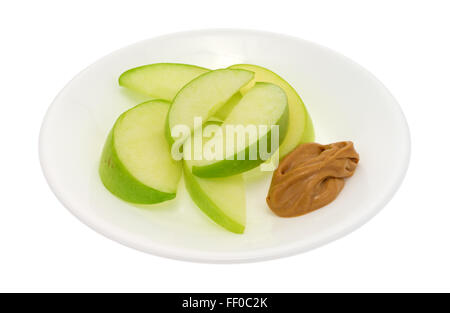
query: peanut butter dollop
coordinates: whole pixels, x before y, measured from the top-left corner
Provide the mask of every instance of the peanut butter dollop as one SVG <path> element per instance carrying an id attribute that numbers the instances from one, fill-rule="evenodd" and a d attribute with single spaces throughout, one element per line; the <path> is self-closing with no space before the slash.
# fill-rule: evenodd
<path id="1" fill-rule="evenodd" d="M 299 146 L 282 160 L 273 175 L 271 184 L 266 201 L 273 212 L 279 216 L 284 217 L 291 217 L 303 215 L 327 205 L 335 199 L 343 188 L 345 183 L 344 178 L 352 176 L 359 161 L 359 154 L 355 151 L 353 143 L 349 141 L 343 141 L 326 145 L 322 145 L 315 143 L 306 143 Z"/>

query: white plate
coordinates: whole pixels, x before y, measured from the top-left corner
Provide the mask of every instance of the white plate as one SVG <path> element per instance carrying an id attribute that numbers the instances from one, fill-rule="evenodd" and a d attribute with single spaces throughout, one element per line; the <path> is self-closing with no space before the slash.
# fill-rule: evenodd
<path id="1" fill-rule="evenodd" d="M 349 233 L 373 217 L 391 198 L 401 183 L 408 165 L 410 150 L 410 139 L 407 123 L 398 104 L 385 87 L 370 73 L 345 57 L 328 49 L 306 41 L 282 35 L 248 30 L 205 30 L 173 34 L 147 40 L 119 50 L 101 59 L 76 76 L 60 93 L 51 105 L 43 122 L 40 137 L 40 157 L 43 170 L 52 189 L 60 201 L 79 219 L 97 231 L 112 239 L 131 247 L 157 255 L 178 259 L 206 262 L 240 262 L 270 259 L 299 253 L 327 243 Z M 345 188 L 336 200 L 328 206 L 302 217 L 283 219 L 272 214 L 265 202 L 271 176 L 249 184 L 247 193 L 248 224 L 244 235 L 229 233 L 213 223 L 193 205 L 181 183 L 177 199 L 170 203 L 140 209 L 116 198 L 103 187 L 97 172 L 99 159 L 106 136 L 119 114 L 143 100 L 118 87 L 117 79 L 122 72 L 133 67 L 154 62 L 174 62 L 194 64 L 215 69 L 238 63 L 253 63 L 271 69 L 289 81 L 302 97 L 314 120 L 318 143 L 327 143 L 344 140 L 352 140 L 362 159 L 354 176 L 347 180 Z"/>

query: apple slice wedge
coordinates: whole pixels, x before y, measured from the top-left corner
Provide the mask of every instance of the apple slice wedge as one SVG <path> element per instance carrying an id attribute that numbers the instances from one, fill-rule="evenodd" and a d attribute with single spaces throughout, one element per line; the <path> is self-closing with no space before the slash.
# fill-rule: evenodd
<path id="1" fill-rule="evenodd" d="M 208 179 L 197 177 L 192 174 L 193 154 L 193 136 L 186 141 L 185 145 L 191 145 L 191 149 L 185 149 L 184 153 L 190 152 L 192 157 L 183 159 L 183 172 L 185 184 L 187 190 L 195 204 L 214 222 L 231 232 L 241 234 L 244 232 L 246 223 L 246 200 L 244 180 L 242 175 L 238 175 L 221 178 L 212 178 Z M 205 127 L 209 125 L 221 125 L 220 121 L 209 121 L 204 124 Z"/>
<path id="2" fill-rule="evenodd" d="M 166 137 L 171 145 L 177 138 L 172 137 L 171 131 L 174 126 L 181 125 L 187 126 L 191 132 L 194 128 L 194 118 L 200 117 L 204 123 L 211 117 L 231 98 L 252 80 L 254 76 L 253 72 L 245 70 L 220 69 L 203 74 L 191 81 L 181 89 L 175 98 L 171 106 L 167 117 L 166 128 Z"/>
<path id="3" fill-rule="evenodd" d="M 105 187 L 116 196 L 128 202 L 139 204 L 151 204 L 161 202 L 175 198 L 177 187 L 182 171 L 182 165 L 180 161 L 176 161 L 171 157 L 170 148 L 164 136 L 165 119 L 171 103 L 161 100 L 152 100 L 138 105 L 120 115 L 109 134 L 106 141 L 101 158 L 99 169 L 100 177 Z"/>
<path id="4" fill-rule="evenodd" d="M 255 73 L 255 81 L 272 83 L 282 88 L 287 95 L 289 107 L 289 124 L 286 136 L 279 149 L 280 158 L 285 156 L 301 143 L 314 141 L 314 128 L 310 117 L 302 100 L 294 88 L 286 81 L 278 75 L 270 70 L 260 66 L 249 64 L 238 64 L 228 67 L 232 69 L 242 69 L 251 71 Z"/>
<path id="5" fill-rule="evenodd" d="M 119 78 L 119 85 L 147 96 L 154 98 L 167 100 L 171 102 L 181 88 L 189 82 L 202 74 L 210 71 L 208 69 L 193 65 L 174 63 L 156 63 L 130 69 L 121 74 Z"/>
<path id="6" fill-rule="evenodd" d="M 261 144 L 267 147 L 266 152 L 269 156 L 276 152 L 280 144 L 286 136 L 288 125 L 289 111 L 286 94 L 280 87 L 270 83 L 256 83 L 254 87 L 243 96 L 241 100 L 232 110 L 221 126 L 221 131 L 217 133 L 223 137 L 222 144 L 221 155 L 216 155 L 213 159 L 205 157 L 192 161 L 192 173 L 197 176 L 206 178 L 231 176 L 242 173 L 256 167 L 267 159 L 262 158 L 261 153 Z M 240 127 L 245 130 L 248 126 L 254 127 L 258 130 L 256 134 L 252 136 L 246 132 L 240 135 L 232 132 L 227 139 L 228 130 L 233 127 Z M 272 139 L 273 133 L 272 126 L 278 126 L 278 141 L 273 140 L 276 146 L 272 146 Z M 227 147 L 227 141 L 231 142 L 231 145 L 236 144 L 232 150 Z M 238 136 L 243 136 L 245 140 L 241 140 L 241 144 L 237 145 Z M 218 138 L 213 136 L 211 140 L 215 140 Z M 264 131 L 260 126 L 266 126 Z"/>
<path id="7" fill-rule="evenodd" d="M 207 179 L 194 176 L 191 171 L 188 165 L 184 161 L 184 177 L 186 188 L 195 204 L 212 220 L 217 224 L 234 233 L 241 234 L 244 232 L 246 223 L 246 210 L 245 187 L 242 175 L 238 175 L 222 178 L 213 178 Z"/>

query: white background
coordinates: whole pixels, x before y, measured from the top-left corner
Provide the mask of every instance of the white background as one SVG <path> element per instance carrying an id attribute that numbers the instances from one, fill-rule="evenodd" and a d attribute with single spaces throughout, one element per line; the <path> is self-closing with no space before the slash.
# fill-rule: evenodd
<path id="1" fill-rule="evenodd" d="M 0 171 L 0 291 L 180 291 L 215 292 L 276 291 L 423 291 L 450 290 L 450 146 L 448 142 L 450 103 L 450 23 L 448 1 L 246 1 L 169 1 L 48 1 L 3 1 L 0 5 L 0 136 L 1 140 Z M 218 27 L 259 29 L 288 34 L 319 43 L 344 54 L 374 73 L 392 92 L 401 105 L 410 125 L 412 140 L 412 158 L 406 178 L 397 194 L 381 213 L 363 227 L 344 238 L 308 253 L 283 259 L 249 264 L 227 265 L 194 264 L 151 256 L 117 244 L 94 232 L 71 215 L 52 194 L 41 172 L 38 156 L 38 137 L 40 125 L 47 108 L 60 89 L 77 73 L 101 57 L 123 46 L 158 35 L 178 31 Z"/>

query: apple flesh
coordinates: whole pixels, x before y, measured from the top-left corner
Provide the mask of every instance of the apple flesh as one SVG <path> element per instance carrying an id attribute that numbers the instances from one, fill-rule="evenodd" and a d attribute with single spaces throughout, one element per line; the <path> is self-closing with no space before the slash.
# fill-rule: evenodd
<path id="1" fill-rule="evenodd" d="M 237 175 L 224 178 L 217 178 L 205 179 L 194 176 L 186 164 L 184 166 L 184 177 L 186 188 L 195 204 L 212 220 L 217 224 L 234 233 L 241 234 L 244 232 L 246 223 L 246 206 L 244 181 L 241 175 Z"/>
<path id="2" fill-rule="evenodd" d="M 254 76 L 252 72 L 244 70 L 221 69 L 219 70 L 211 71 L 204 74 L 191 81 L 181 89 L 175 98 L 170 108 L 166 124 L 166 137 L 171 145 L 177 138 L 172 137 L 171 131 L 174 126 L 181 125 L 185 125 L 189 128 L 191 133 L 194 128 L 194 118 L 200 117 L 204 123 L 211 117 L 231 98 L 252 80 Z"/>
<path id="3" fill-rule="evenodd" d="M 156 63 L 133 68 L 121 74 L 119 78 L 119 85 L 152 98 L 162 99 L 171 102 L 182 87 L 195 78 L 209 71 L 208 69 L 192 65 L 173 63 Z"/>
<path id="4" fill-rule="evenodd" d="M 171 156 L 169 146 L 164 136 L 165 119 L 169 108 L 170 103 L 162 100 L 153 100 L 138 105 L 122 114 L 117 120 L 107 138 L 101 158 L 99 169 L 100 177 L 105 187 L 116 196 L 128 202 L 139 204 L 150 204 L 162 202 L 176 197 L 176 191 L 182 170 L 182 165 L 180 161 L 175 161 Z"/>

